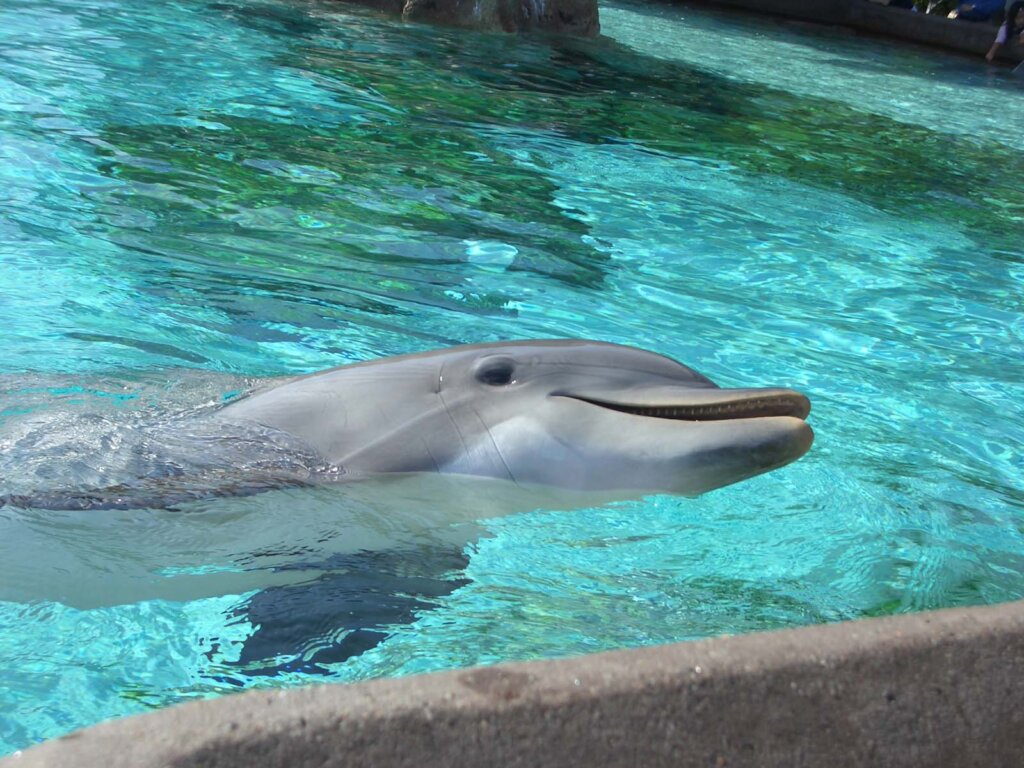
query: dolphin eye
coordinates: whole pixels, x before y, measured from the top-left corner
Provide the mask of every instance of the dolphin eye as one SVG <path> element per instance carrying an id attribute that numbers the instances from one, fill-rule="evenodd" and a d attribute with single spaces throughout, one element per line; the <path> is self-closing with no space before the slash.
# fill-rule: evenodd
<path id="1" fill-rule="evenodd" d="M 514 374 L 515 368 L 512 361 L 504 359 L 487 361 L 477 369 L 476 374 L 477 380 L 484 384 L 491 386 L 505 386 L 514 382 Z"/>

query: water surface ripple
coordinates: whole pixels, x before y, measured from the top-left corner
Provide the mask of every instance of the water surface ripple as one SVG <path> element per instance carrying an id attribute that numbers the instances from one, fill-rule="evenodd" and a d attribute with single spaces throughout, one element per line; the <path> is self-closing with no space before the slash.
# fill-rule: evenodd
<path id="1" fill-rule="evenodd" d="M 618 2 L 602 7 L 604 38 L 592 41 L 479 34 L 408 24 L 327 0 L 129 2 L 125 0 L 6 0 L 0 9 L 0 493 L 99 481 L 127 467 L 146 473 L 144 442 L 153 428 L 219 403 L 261 378 L 468 341 L 579 336 L 644 346 L 680 359 L 725 386 L 788 385 L 810 394 L 817 441 L 810 455 L 787 469 L 692 500 L 658 497 L 591 510 L 539 510 L 491 520 L 459 538 L 444 525 L 443 502 L 396 521 L 371 499 L 346 499 L 366 538 L 354 539 L 330 492 L 294 492 L 203 504 L 183 515 L 140 511 L 91 516 L 0 507 L 0 754 L 106 718 L 241 688 L 361 679 L 505 660 L 534 658 L 1024 597 L 1024 312 L 1024 157 L 1020 154 L 1024 96 L 1019 81 L 972 60 L 785 23 L 676 6 Z M 121 590 L 129 573 L 153 591 L 140 600 Z"/>

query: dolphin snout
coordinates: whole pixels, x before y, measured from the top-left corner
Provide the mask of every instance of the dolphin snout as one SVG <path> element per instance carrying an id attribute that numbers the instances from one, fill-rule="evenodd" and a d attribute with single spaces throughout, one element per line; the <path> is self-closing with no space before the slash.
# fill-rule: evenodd
<path id="1" fill-rule="evenodd" d="M 800 418 L 792 416 L 713 421 L 692 425 L 699 431 L 681 460 L 677 491 L 689 495 L 695 495 L 782 467 L 798 459 L 806 453 L 813 443 L 814 435 L 810 426 Z"/>
<path id="2" fill-rule="evenodd" d="M 776 429 L 772 430 L 764 441 L 754 447 L 751 452 L 752 459 L 761 471 L 766 471 L 786 465 L 800 458 L 809 450 L 813 443 L 814 435 L 812 427 L 800 418 L 790 417 L 781 417 L 769 420 L 779 422 Z"/>

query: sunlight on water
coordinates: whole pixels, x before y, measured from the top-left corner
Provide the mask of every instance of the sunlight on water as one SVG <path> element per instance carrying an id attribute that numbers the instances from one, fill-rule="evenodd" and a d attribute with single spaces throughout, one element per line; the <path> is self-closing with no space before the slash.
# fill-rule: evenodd
<path id="1" fill-rule="evenodd" d="M 835 101 L 863 111 L 951 135 L 955 141 L 994 141 L 1020 149 L 1024 140 L 1012 127 L 1024 119 L 1024 103 L 1006 94 L 1014 85 L 1008 70 L 976 66 L 963 55 L 938 55 L 930 49 L 910 44 L 891 44 L 883 56 L 878 51 L 886 43 L 850 34 L 842 28 L 830 29 L 783 19 L 744 18 L 700 8 L 633 4 L 602 8 L 602 22 L 616 40 L 646 55 L 696 66 L 735 81 L 762 85 L 799 95 Z"/>
<path id="2" fill-rule="evenodd" d="M 957 605 L 999 602 L 1024 597 L 1023 359 L 1024 163 L 1019 152 L 1024 93 L 1018 81 L 963 58 L 801 26 L 686 7 L 620 3 L 601 8 L 604 40 L 582 41 L 476 34 L 411 25 L 331 1 L 125 3 L 121 0 L 11 0 L 0 9 L 0 494 L 100 483 L 123 472 L 161 473 L 145 446 L 170 441 L 182 465 L 206 436 L 181 425 L 264 378 L 471 341 L 582 336 L 650 348 L 691 365 L 723 386 L 793 386 L 811 396 L 816 445 L 797 465 L 692 500 L 664 497 L 567 512 L 545 509 L 449 527 L 452 507 L 487 517 L 486 493 L 458 500 L 420 488 L 396 505 L 353 491 L 299 489 L 203 502 L 183 512 L 72 513 L 0 509 L 0 753 L 108 718 L 243 688 L 363 679 L 514 659 L 539 658 Z"/>

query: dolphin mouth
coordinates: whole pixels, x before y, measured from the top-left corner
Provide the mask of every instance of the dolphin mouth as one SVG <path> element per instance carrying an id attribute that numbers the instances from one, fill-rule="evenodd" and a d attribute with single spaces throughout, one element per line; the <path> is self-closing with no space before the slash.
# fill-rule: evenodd
<path id="1" fill-rule="evenodd" d="M 779 389 L 765 390 L 738 390 L 711 389 L 701 390 L 686 398 L 687 402 L 676 395 L 675 402 L 668 401 L 663 397 L 639 397 L 635 400 L 603 397 L 579 393 L 557 393 L 556 396 L 565 397 L 607 409 L 638 416 L 693 422 L 701 422 L 780 417 L 793 417 L 804 420 L 810 412 L 810 403 L 807 397 L 795 391 Z"/>

